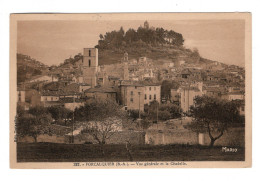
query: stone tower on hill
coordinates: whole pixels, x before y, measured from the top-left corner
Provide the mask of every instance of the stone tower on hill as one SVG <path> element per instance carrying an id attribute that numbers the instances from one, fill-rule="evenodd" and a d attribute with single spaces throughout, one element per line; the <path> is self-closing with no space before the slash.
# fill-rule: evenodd
<path id="1" fill-rule="evenodd" d="M 83 53 L 83 58 L 82 62 L 83 66 L 83 79 L 84 83 L 90 84 L 92 88 L 96 86 L 97 84 L 97 80 L 98 62 L 98 49 L 96 48 L 84 48 Z"/>
<path id="2" fill-rule="evenodd" d="M 123 80 L 129 80 L 129 76 L 128 63 L 128 53 L 126 52 L 124 53 L 123 62 L 123 67 L 124 71 L 123 74 Z"/>

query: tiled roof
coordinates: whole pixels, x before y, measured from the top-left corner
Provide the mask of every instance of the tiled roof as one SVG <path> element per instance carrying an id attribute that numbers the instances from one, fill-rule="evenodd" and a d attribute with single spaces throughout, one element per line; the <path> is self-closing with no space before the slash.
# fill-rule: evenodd
<path id="1" fill-rule="evenodd" d="M 77 85 L 84 86 L 92 86 L 90 84 L 84 83 L 80 83 Z"/>
<path id="2" fill-rule="evenodd" d="M 64 92 L 79 92 L 79 85 L 77 83 L 74 83 L 70 84 L 66 86 L 62 89 Z"/>
<path id="3" fill-rule="evenodd" d="M 147 81 L 141 83 L 140 81 L 140 84 L 143 84 L 145 86 L 160 86 L 160 84 L 159 83 L 149 82 L 145 82 Z"/>
<path id="4" fill-rule="evenodd" d="M 121 78 L 113 76 L 108 76 L 108 79 L 117 80 L 119 80 Z"/>
<path id="5" fill-rule="evenodd" d="M 116 92 L 113 88 L 109 87 L 98 87 L 94 88 L 91 88 L 84 91 L 87 93 L 101 92 L 104 93 L 115 93 Z"/>
<path id="6" fill-rule="evenodd" d="M 187 90 L 201 91 L 196 87 L 191 87 L 185 86 L 181 86 L 180 89 Z"/>
<path id="7" fill-rule="evenodd" d="M 60 98 L 59 102 L 64 103 L 70 103 L 77 102 L 75 103 L 81 102 L 85 102 L 85 99 L 81 99 L 70 97 L 66 97 L 64 98 Z"/>
<path id="8" fill-rule="evenodd" d="M 58 91 L 42 91 L 41 94 L 43 96 L 59 96 L 74 95 L 80 95 L 80 93 L 79 92 L 67 91 L 60 90 Z"/>
<path id="9" fill-rule="evenodd" d="M 205 87 L 204 90 L 206 90 L 208 92 L 220 92 L 224 93 L 225 92 L 225 88 L 223 87 Z"/>
<path id="10" fill-rule="evenodd" d="M 61 94 L 57 91 L 42 91 L 41 94 L 43 96 L 58 96 Z"/>
<path id="11" fill-rule="evenodd" d="M 52 83 L 45 84 L 43 87 L 44 90 L 57 91 L 60 89 L 61 89 L 62 85 L 58 82 L 50 82 Z"/>

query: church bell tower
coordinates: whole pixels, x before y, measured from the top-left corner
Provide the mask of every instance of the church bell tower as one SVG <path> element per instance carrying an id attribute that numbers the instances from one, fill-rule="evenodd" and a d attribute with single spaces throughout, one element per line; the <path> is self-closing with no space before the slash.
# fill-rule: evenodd
<path id="1" fill-rule="evenodd" d="M 90 84 L 92 88 L 96 86 L 97 84 L 97 79 L 98 61 L 98 49 L 96 48 L 84 48 L 83 53 L 83 79 L 84 83 Z"/>

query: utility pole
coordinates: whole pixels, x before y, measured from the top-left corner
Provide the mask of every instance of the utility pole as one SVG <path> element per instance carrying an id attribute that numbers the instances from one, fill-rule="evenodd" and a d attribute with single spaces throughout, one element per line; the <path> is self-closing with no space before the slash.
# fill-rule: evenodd
<path id="1" fill-rule="evenodd" d="M 158 131 L 158 113 L 159 103 L 158 101 L 157 108 L 157 122 L 156 120 L 157 129 Z"/>
<path id="2" fill-rule="evenodd" d="M 139 119 L 141 119 L 140 114 L 140 96 L 141 92 L 138 92 L 139 98 Z"/>
<path id="3" fill-rule="evenodd" d="M 74 112 L 75 108 L 73 111 L 72 124 L 72 141 L 71 139 L 72 143 L 74 143 L 74 132 L 73 134 L 74 130 Z M 73 98 L 73 106 L 74 108 L 75 99 L 74 95 Z"/>
<path id="4" fill-rule="evenodd" d="M 156 121 L 158 125 L 158 114 L 159 102 L 157 105 L 157 121 Z"/>

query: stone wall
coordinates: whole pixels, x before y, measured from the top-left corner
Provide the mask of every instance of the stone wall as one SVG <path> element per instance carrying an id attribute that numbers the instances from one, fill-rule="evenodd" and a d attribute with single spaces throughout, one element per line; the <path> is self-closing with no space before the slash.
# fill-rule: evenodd
<path id="1" fill-rule="evenodd" d="M 145 144 L 145 133 L 141 131 L 118 131 L 120 132 L 115 132 L 107 141 L 106 139 L 106 144 L 125 144 L 127 140 L 128 141 L 132 144 Z M 80 134 L 74 137 L 74 143 L 77 144 L 91 143 L 96 144 L 98 143 L 91 135 L 87 134 Z M 68 135 L 66 138 L 66 142 L 68 142 L 69 144 L 70 139 Z"/>
<path id="2" fill-rule="evenodd" d="M 162 131 L 154 130 L 149 130 L 146 132 L 145 139 L 145 143 L 148 144 L 153 144 L 157 145 L 164 144 L 188 144 L 192 145 L 199 144 L 199 135 L 196 133 L 186 129 L 181 129 L 177 130 L 166 130 Z M 217 146 L 240 146 L 244 147 L 245 145 L 245 133 L 244 128 L 232 128 L 225 132 L 223 136 L 217 140 L 216 141 L 214 145 Z M 210 139 L 208 133 L 205 133 L 203 137 L 204 140 L 202 141 L 203 145 L 209 145 L 210 143 Z"/>
<path id="3" fill-rule="evenodd" d="M 181 130 L 168 131 L 170 130 L 163 131 L 153 130 L 149 130 L 146 132 L 145 139 L 145 143 L 148 144 L 160 145 L 161 144 L 188 144 L 192 145 L 194 144 L 198 144 L 198 138 L 197 133 L 184 129 L 179 129 Z"/>
<path id="4" fill-rule="evenodd" d="M 127 140 L 132 144 L 151 144 L 155 145 L 172 144 L 185 144 L 194 145 L 199 144 L 198 134 L 189 130 L 185 129 L 178 130 L 166 130 L 162 131 L 154 130 L 148 130 L 146 133 L 142 131 L 124 131 L 116 132 L 111 138 L 107 140 L 106 144 L 125 144 Z M 234 128 L 227 131 L 229 132 L 225 132 L 223 136 L 215 142 L 214 146 L 238 146 L 245 147 L 245 132 L 244 128 Z M 37 139 L 38 142 L 66 143 L 70 143 L 71 136 L 65 135 L 67 136 L 49 135 L 39 135 Z M 97 140 L 94 140 L 92 136 L 88 134 L 79 134 L 74 137 L 74 143 L 79 144 L 90 143 L 97 144 Z M 24 136 L 26 137 L 18 138 L 17 142 L 34 142 L 33 138 L 29 136 Z M 210 145 L 210 139 L 207 133 L 203 137 L 204 141 L 201 141 L 206 145 Z"/>
<path id="5" fill-rule="evenodd" d="M 65 143 L 65 137 L 63 136 L 52 135 L 52 136 L 44 134 L 43 135 L 39 135 L 37 138 L 37 142 L 44 142 L 59 143 Z M 20 142 L 33 143 L 34 141 L 33 137 L 29 136 L 24 136 L 26 137 L 18 138 L 18 140 L 16 141 Z"/>

